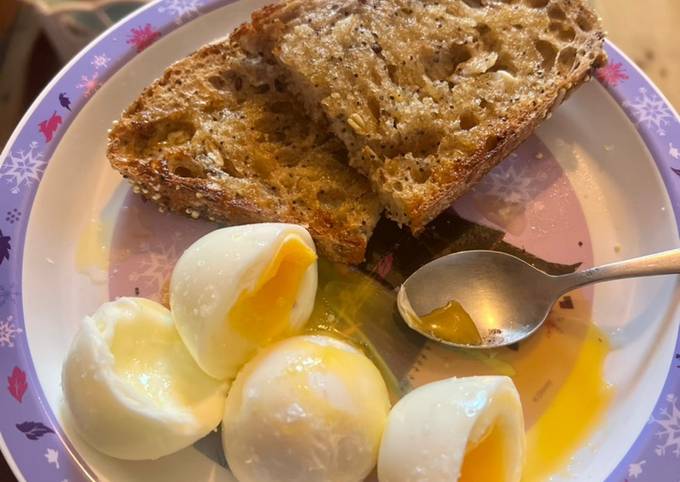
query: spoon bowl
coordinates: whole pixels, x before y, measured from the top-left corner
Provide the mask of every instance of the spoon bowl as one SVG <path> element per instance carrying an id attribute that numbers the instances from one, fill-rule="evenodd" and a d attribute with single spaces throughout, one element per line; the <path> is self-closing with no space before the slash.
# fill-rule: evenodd
<path id="1" fill-rule="evenodd" d="M 562 276 L 553 276 L 535 268 L 517 257 L 499 252 L 478 250 L 460 252 L 441 257 L 423 266 L 411 275 L 400 288 L 397 300 L 398 308 L 408 326 L 433 340 L 454 346 L 468 348 L 497 348 L 515 343 L 531 335 L 543 324 L 555 302 L 565 293 L 584 285 L 601 281 L 633 277 L 680 273 L 680 250 L 674 250 L 603 266 Z M 462 318 L 451 319 L 453 324 L 465 319 L 474 324 L 479 335 L 473 343 L 446 334 L 456 330 L 442 330 L 440 326 L 424 323 L 438 313 L 437 322 L 441 325 L 443 318 L 441 313 L 444 307 L 450 308 L 453 304 L 457 308 L 462 307 Z"/>

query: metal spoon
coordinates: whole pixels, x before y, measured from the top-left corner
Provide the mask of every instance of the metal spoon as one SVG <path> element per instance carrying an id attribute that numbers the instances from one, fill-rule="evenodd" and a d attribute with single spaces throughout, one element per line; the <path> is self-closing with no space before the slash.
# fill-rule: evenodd
<path id="1" fill-rule="evenodd" d="M 397 300 L 399 311 L 406 322 L 411 328 L 432 339 L 449 345 L 468 348 L 494 348 L 513 344 L 533 334 L 545 321 L 553 304 L 564 294 L 587 284 L 617 279 L 680 273 L 680 248 L 651 255 L 610 264 L 561 276 L 548 275 L 516 257 L 504 253 L 491 251 L 465 251 L 441 257 L 423 266 L 410 276 L 400 288 Z M 471 317 L 481 336 L 481 344 L 458 344 L 455 340 L 441 339 L 422 327 L 420 318 L 452 301 L 458 302 Z"/>

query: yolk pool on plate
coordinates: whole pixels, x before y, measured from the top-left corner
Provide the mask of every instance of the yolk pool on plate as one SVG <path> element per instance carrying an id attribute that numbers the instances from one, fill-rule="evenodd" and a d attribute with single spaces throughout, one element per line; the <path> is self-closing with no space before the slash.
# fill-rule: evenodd
<path id="1" fill-rule="evenodd" d="M 571 295 L 574 309 L 555 308 L 542 329 L 519 345 L 519 349 L 505 348 L 484 351 L 449 348 L 437 343 L 424 341 L 401 326 L 402 321 L 396 311 L 394 293 L 370 277 L 358 271 L 320 263 L 319 297 L 307 330 L 314 332 L 332 332 L 335 336 L 346 337 L 363 346 L 382 372 L 394 400 L 399 397 L 404 383 L 417 386 L 454 376 L 503 375 L 511 377 L 521 396 L 527 432 L 527 458 L 522 482 L 542 482 L 567 470 L 572 456 L 586 443 L 611 401 L 611 391 L 603 377 L 603 369 L 610 347 L 603 333 L 590 320 L 590 303 L 577 292 Z M 415 352 L 417 356 L 415 369 L 412 360 L 403 369 L 409 372 L 393 373 L 405 360 L 407 352 Z M 487 446 L 479 446 L 479 451 L 472 449 L 466 458 L 474 456 L 467 465 Z"/>
<path id="2" fill-rule="evenodd" d="M 527 460 L 523 477 L 523 482 L 537 482 L 545 480 L 558 469 L 568 463 L 570 457 L 588 436 L 609 404 L 612 392 L 602 379 L 602 371 L 605 359 L 611 348 L 597 328 L 591 326 L 588 330 L 583 344 L 570 373 L 538 420 L 529 429 L 527 435 Z"/>
<path id="3" fill-rule="evenodd" d="M 412 321 L 426 332 L 439 339 L 446 340 L 456 343 L 466 345 L 481 345 L 482 339 L 473 320 L 460 303 L 456 301 L 450 301 L 443 307 L 434 310 L 426 315 L 419 317 L 415 317 Z"/>
<path id="4" fill-rule="evenodd" d="M 106 242 L 107 236 L 107 227 L 103 222 L 93 219 L 88 222 L 81 233 L 76 250 L 75 255 L 76 266 L 79 272 L 87 274 L 94 269 L 104 272 L 108 271 L 109 263 L 109 249 Z"/>
<path id="5" fill-rule="evenodd" d="M 504 434 L 501 427 L 497 424 L 494 424 L 481 441 L 474 446 L 467 448 L 467 452 L 464 458 L 463 464 L 458 482 L 503 482 L 506 478 L 506 458 L 504 440 Z"/>
<path id="6" fill-rule="evenodd" d="M 281 245 L 275 257 L 264 271 L 253 290 L 242 292 L 229 314 L 229 321 L 232 327 L 245 338 L 256 343 L 269 340 L 284 327 L 287 325 L 300 284 L 307 269 L 316 259 L 316 253 L 297 236 L 289 236 Z"/>

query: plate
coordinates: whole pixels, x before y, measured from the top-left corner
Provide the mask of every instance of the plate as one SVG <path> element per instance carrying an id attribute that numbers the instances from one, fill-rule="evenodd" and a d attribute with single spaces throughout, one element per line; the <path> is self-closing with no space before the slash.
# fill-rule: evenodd
<path id="1" fill-rule="evenodd" d="M 675 276 L 611 282 L 575 293 L 559 301 L 546 328 L 535 338 L 518 346 L 478 357 L 426 343 L 389 316 L 394 286 L 423 259 L 471 244 L 516 252 L 551 270 L 571 270 L 677 247 L 680 212 L 680 120 L 663 96 L 615 46 L 608 44 L 609 64 L 596 72 L 597 79 L 578 90 L 525 144 L 442 217 L 418 243 L 388 224 L 381 226 L 363 272 L 336 273 L 327 265 L 323 296 L 356 296 L 356 285 L 368 289 L 364 311 L 345 313 L 387 368 L 396 389 L 405 390 L 431 380 L 469 371 L 510 374 L 521 387 L 530 437 L 546 441 L 540 447 L 561 447 L 559 454 L 542 454 L 562 461 L 549 469 L 553 480 L 677 482 L 680 469 L 680 364 L 678 287 Z M 265 0 L 165 0 L 149 4 L 101 35 L 62 70 L 31 107 L 3 151 L 0 174 L 0 373 L 8 383 L 0 389 L 0 447 L 20 481 L 131 480 L 159 481 L 234 480 L 225 465 L 216 433 L 175 455 L 151 462 L 120 462 L 97 453 L 75 436 L 64 411 L 60 383 L 60 366 L 80 319 L 106 300 L 125 294 L 161 298 L 170 268 L 182 249 L 214 226 L 161 212 L 135 195 L 105 161 L 106 131 L 123 108 L 173 61 L 230 31 Z M 376 308 L 386 310 L 385 326 L 362 323 L 361 318 Z"/>

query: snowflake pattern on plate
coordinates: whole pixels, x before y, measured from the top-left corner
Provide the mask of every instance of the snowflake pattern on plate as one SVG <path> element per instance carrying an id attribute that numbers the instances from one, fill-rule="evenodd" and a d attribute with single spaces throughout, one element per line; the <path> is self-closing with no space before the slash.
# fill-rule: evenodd
<path id="1" fill-rule="evenodd" d="M 23 332 L 22 329 L 17 327 L 13 320 L 13 316 L 10 315 L 6 320 L 0 322 L 0 347 L 14 347 L 14 339 L 18 334 Z"/>
<path id="2" fill-rule="evenodd" d="M 151 24 L 147 23 L 142 27 L 136 27 L 132 28 L 126 41 L 126 44 L 133 45 L 138 53 L 144 50 L 161 36 L 160 32 L 154 30 Z"/>
<path id="3" fill-rule="evenodd" d="M 536 214 L 546 208 L 543 200 L 539 200 L 543 194 L 552 187 L 562 173 L 550 153 L 536 136 L 532 136 L 515 152 L 490 172 L 467 194 L 459 200 L 456 209 L 464 214 L 480 215 L 487 221 L 500 228 L 510 235 L 519 236 L 529 227 L 527 215 L 532 212 Z"/>
<path id="4" fill-rule="evenodd" d="M 675 147 L 673 143 L 669 143 L 669 154 L 673 159 L 680 160 L 680 150 L 679 148 Z"/>
<path id="5" fill-rule="evenodd" d="M 28 188 L 39 182 L 45 169 L 47 163 L 43 158 L 43 153 L 37 150 L 38 143 L 34 141 L 30 143 L 28 150 L 20 150 L 10 154 L 3 164 L 0 176 L 5 182 L 11 185 L 10 192 L 13 194 L 19 194 L 23 188 Z"/>
<path id="6" fill-rule="evenodd" d="M 656 455 L 662 457 L 668 455 L 672 455 L 680 459 L 680 406 L 678 402 L 678 397 L 674 394 L 669 394 L 666 398 L 667 406 L 660 408 L 658 417 L 652 416 L 649 423 L 657 425 L 660 429 L 655 433 L 661 443 L 656 446 L 655 451 Z"/>
<path id="7" fill-rule="evenodd" d="M 603 83 L 612 87 L 615 87 L 624 81 L 630 79 L 625 70 L 622 63 L 618 62 L 619 63 L 609 63 L 596 71 L 596 77 Z"/>
<path id="8" fill-rule="evenodd" d="M 158 9 L 158 12 L 165 13 L 174 17 L 174 22 L 178 25 L 199 15 L 202 2 L 201 0 L 168 0 L 161 3 Z"/>
<path id="9" fill-rule="evenodd" d="M 142 285 L 144 293 L 148 296 L 158 294 L 162 289 L 165 282 L 169 276 L 176 261 L 179 255 L 176 245 L 174 243 L 167 245 L 159 245 L 151 247 L 147 245 L 142 246 L 143 255 L 138 261 L 138 269 L 129 275 L 129 280 L 135 283 Z"/>
<path id="10" fill-rule="evenodd" d="M 99 73 L 95 72 L 90 75 L 81 75 L 80 82 L 75 87 L 84 91 L 84 97 L 90 97 L 97 91 L 101 84 L 98 80 Z"/>
<path id="11" fill-rule="evenodd" d="M 526 203 L 532 200 L 543 188 L 547 177 L 543 171 L 537 174 L 531 163 L 522 162 L 517 153 L 512 153 L 506 161 L 495 168 L 474 187 L 472 191 L 477 194 L 492 196 L 508 203 Z"/>
<path id="12" fill-rule="evenodd" d="M 93 58 L 90 63 L 97 70 L 106 68 L 109 64 L 111 60 L 111 59 L 107 54 L 103 53 L 102 54 L 96 55 Z"/>
<path id="13" fill-rule="evenodd" d="M 623 107 L 629 111 L 637 123 L 649 128 L 654 128 L 659 136 L 666 136 L 666 128 L 673 122 L 677 122 L 667 103 L 660 97 L 653 93 L 649 93 L 646 87 L 642 87 L 638 89 L 639 95 L 635 97 L 632 101 L 627 100 L 622 103 Z"/>

